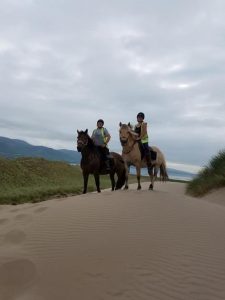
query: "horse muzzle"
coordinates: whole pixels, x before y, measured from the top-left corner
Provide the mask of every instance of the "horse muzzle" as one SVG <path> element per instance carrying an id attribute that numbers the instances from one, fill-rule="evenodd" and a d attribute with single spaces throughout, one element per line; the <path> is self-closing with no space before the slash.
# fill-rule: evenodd
<path id="1" fill-rule="evenodd" d="M 120 141 L 122 146 L 126 146 L 128 141 L 128 139 L 126 139 L 120 138 Z"/>
<path id="2" fill-rule="evenodd" d="M 85 145 L 81 142 L 78 142 L 77 145 L 77 151 L 80 152 L 81 152 L 84 146 Z"/>

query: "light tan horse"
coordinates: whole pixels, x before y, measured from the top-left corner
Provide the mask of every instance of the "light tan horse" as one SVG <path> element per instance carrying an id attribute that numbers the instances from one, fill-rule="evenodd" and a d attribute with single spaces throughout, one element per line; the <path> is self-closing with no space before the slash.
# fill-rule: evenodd
<path id="1" fill-rule="evenodd" d="M 126 124 L 122 124 L 120 121 L 119 127 L 120 125 L 119 135 L 121 144 L 123 148 L 122 152 L 122 156 L 126 164 L 127 168 L 127 172 L 130 165 L 132 165 L 136 167 L 138 185 L 137 190 L 141 189 L 140 179 L 141 177 L 141 168 L 147 167 L 146 158 L 141 159 L 141 153 L 137 139 L 137 135 L 131 128 L 130 123 Z M 151 166 L 148 170 L 148 174 L 149 174 L 151 182 L 148 189 L 153 190 L 154 185 L 154 181 L 156 180 L 159 169 L 160 171 L 160 181 L 164 181 L 168 180 L 168 176 L 166 168 L 166 162 L 163 154 L 158 147 L 152 146 L 151 149 L 157 153 L 156 160 L 151 161 Z M 125 185 L 125 189 L 128 189 L 128 176 L 126 176 L 127 179 Z"/>

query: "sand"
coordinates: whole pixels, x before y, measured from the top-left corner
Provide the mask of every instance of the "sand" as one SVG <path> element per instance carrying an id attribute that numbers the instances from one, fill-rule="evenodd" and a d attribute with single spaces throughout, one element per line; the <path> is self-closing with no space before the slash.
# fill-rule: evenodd
<path id="1" fill-rule="evenodd" d="M 16 206 L 0 206 L 0 300 L 103 300 L 107 299 L 200 300 L 208 300 L 225 299 L 225 205 L 225 189 L 214 192 L 204 198 L 198 199 L 185 196 L 184 191 L 185 185 L 180 183 L 156 183 L 154 191 L 147 191 L 147 185 L 142 184 L 143 188 L 140 192 L 135 190 L 135 185 L 128 191 L 105 191 L 100 194 L 94 193 L 78 196 L 51 200 L 36 204 L 27 204 Z"/>

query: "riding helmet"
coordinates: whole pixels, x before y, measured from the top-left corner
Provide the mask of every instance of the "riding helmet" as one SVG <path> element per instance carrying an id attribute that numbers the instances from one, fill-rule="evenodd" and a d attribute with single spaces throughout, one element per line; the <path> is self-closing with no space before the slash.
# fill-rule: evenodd
<path id="1" fill-rule="evenodd" d="M 139 112 L 137 115 L 137 118 L 140 117 L 143 119 L 145 118 L 145 116 L 143 112 Z"/>
<path id="2" fill-rule="evenodd" d="M 104 120 L 102 119 L 99 119 L 97 122 L 97 123 L 101 122 L 104 126 Z"/>

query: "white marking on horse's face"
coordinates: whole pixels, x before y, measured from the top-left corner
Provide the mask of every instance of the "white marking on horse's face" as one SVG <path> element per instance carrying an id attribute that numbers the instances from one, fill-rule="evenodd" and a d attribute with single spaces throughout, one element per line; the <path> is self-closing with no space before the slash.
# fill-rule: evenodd
<path id="1" fill-rule="evenodd" d="M 119 131 L 121 145 L 124 146 L 127 144 L 129 136 L 129 127 L 127 126 L 121 126 L 120 130 Z"/>
<path id="2" fill-rule="evenodd" d="M 119 134 L 120 132 L 120 138 L 128 138 L 129 136 L 129 132 L 128 128 L 120 128 Z"/>

